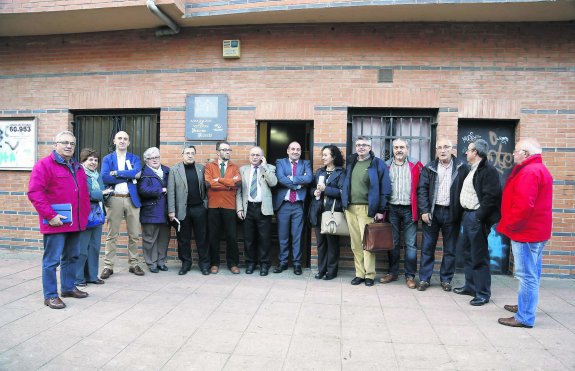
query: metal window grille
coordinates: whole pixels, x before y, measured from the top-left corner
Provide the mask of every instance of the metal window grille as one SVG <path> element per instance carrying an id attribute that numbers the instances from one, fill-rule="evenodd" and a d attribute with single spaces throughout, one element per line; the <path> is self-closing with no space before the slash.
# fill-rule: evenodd
<path id="1" fill-rule="evenodd" d="M 375 155 L 385 160 L 387 160 L 393 156 L 392 145 L 392 141 L 397 138 L 401 138 L 407 141 L 409 148 L 409 158 L 414 161 L 421 161 L 424 165 L 430 161 L 435 129 L 434 120 L 434 116 L 430 114 L 411 115 L 398 112 L 393 112 L 387 115 L 367 114 L 351 114 L 351 141 L 348 145 L 348 153 L 353 153 L 353 144 L 358 136 L 364 136 L 372 139 L 372 149 Z"/>

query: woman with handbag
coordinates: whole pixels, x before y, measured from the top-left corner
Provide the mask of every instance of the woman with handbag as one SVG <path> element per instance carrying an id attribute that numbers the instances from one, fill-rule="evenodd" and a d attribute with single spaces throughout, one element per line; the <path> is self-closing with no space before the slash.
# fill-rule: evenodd
<path id="1" fill-rule="evenodd" d="M 317 241 L 318 257 L 318 272 L 315 276 L 316 279 L 330 280 L 337 277 L 340 252 L 339 239 L 341 232 L 335 228 L 328 228 L 322 221 L 322 213 L 326 212 L 337 213 L 343 213 L 341 202 L 341 191 L 345 175 L 343 168 L 344 160 L 341 152 L 337 146 L 333 145 L 327 145 L 322 148 L 322 161 L 324 166 L 317 170 L 314 179 L 315 188 L 313 194 L 310 216 L 310 223 L 314 226 Z M 347 230 L 347 225 L 344 219 L 343 224 Z"/>
<path id="2" fill-rule="evenodd" d="M 170 224 L 168 224 L 167 195 L 167 185 L 169 172 L 169 168 L 160 164 L 160 154 L 159 149 L 155 147 L 151 147 L 144 152 L 143 156 L 146 166 L 143 167 L 141 176 L 138 182 L 138 192 L 141 198 L 140 219 L 142 226 L 142 242 L 145 261 L 151 273 L 158 273 L 159 270 L 167 271 L 168 269 L 165 263 L 170 236 Z"/>
<path id="3" fill-rule="evenodd" d="M 80 232 L 80 252 L 76 267 L 76 286 L 85 287 L 87 283 L 91 283 L 100 285 L 106 282 L 98 277 L 99 263 L 99 259 L 101 244 L 102 228 L 105 220 L 105 216 L 102 202 L 105 196 L 114 191 L 111 189 L 104 189 L 103 183 L 97 170 L 100 156 L 98 152 L 91 148 L 83 148 L 80 153 L 80 162 L 84 169 L 87 176 L 88 189 L 90 194 L 90 204 L 91 208 L 87 228 L 85 231 Z"/>

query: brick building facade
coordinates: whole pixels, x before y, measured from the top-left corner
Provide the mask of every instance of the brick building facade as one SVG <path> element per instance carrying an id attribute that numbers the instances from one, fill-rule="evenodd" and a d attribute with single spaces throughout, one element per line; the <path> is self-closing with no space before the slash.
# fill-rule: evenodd
<path id="1" fill-rule="evenodd" d="M 348 152 L 354 136 L 361 130 L 357 117 L 431 117 L 419 156 L 429 160 L 435 135 L 447 135 L 455 144 L 471 133 L 503 127 L 511 134 L 507 139 L 534 135 L 544 147 L 543 159 L 554 176 L 554 221 L 552 238 L 543 256 L 544 275 L 567 277 L 575 276 L 575 170 L 569 165 L 575 161 L 575 26 L 566 19 L 524 19 L 486 23 L 465 19 L 465 12 L 457 13 L 463 22 L 428 22 L 372 21 L 367 7 L 358 6 L 345 9 L 359 17 L 357 23 L 307 21 L 297 24 L 287 16 L 288 25 L 281 21 L 281 13 L 303 6 L 295 1 L 273 3 L 287 9 L 270 9 L 270 24 L 265 24 L 265 12 L 245 4 L 158 2 L 169 16 L 182 12 L 181 29 L 173 36 L 157 37 L 151 25 L 134 22 L 131 31 L 115 26 L 102 26 L 100 18 L 82 28 L 79 21 L 44 31 L 26 31 L 22 26 L 36 15 L 40 21 L 78 14 L 79 20 L 129 10 L 132 5 L 140 11 L 142 2 L 130 1 L 112 5 L 94 2 L 87 11 L 72 2 L 53 2 L 50 11 L 42 7 L 45 2 L 15 2 L 0 17 L 0 119 L 36 118 L 38 159 L 50 152 L 53 135 L 62 130 L 79 128 L 70 124 L 83 115 L 102 115 L 146 112 L 157 115 L 158 138 L 155 144 L 161 149 L 162 163 L 169 167 L 179 161 L 182 146 L 188 142 L 198 146 L 197 160 L 202 162 L 215 155 L 215 140 L 185 140 L 187 94 L 226 94 L 228 101 L 227 139 L 234 149 L 232 160 L 241 165 L 246 164 L 250 147 L 256 145 L 285 154 L 285 147 L 273 138 L 275 128 L 299 127 L 307 144 L 306 156 L 312 160 L 315 171 L 320 165 L 320 149 L 332 142 Z M 3 181 L 0 187 L 0 248 L 40 250 L 42 245 L 36 213 L 25 196 L 30 171 L 0 170 Z M 241 40 L 241 59 L 222 59 L 222 40 Z M 490 137 L 501 172 L 509 168 L 509 152 L 500 148 L 501 134 Z M 226 14 L 246 16 L 245 25 L 221 21 Z M 306 247 L 310 266 L 315 265 L 314 239 L 310 237 Z M 351 253 L 342 255 L 342 265 L 351 266 Z M 84 134 L 85 143 L 96 140 L 97 134 Z M 170 255 L 176 255 L 174 241 L 170 244 Z M 349 242 L 344 240 L 341 249 L 348 251 Z M 328 3 L 314 2 L 318 9 Z M 30 29 L 43 27 L 29 23 Z M 387 264 L 381 261 L 378 272 Z M 259 21 L 248 22 L 252 15 Z"/>

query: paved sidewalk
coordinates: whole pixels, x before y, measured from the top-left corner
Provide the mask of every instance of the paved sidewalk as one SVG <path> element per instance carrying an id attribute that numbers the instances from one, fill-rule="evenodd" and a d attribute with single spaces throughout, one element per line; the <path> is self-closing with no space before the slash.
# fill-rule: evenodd
<path id="1" fill-rule="evenodd" d="M 169 262 L 170 271 L 138 277 L 128 273 L 125 258 L 121 258 L 113 276 L 102 286 L 89 285 L 87 289 L 91 296 L 85 299 L 64 299 L 68 307 L 63 310 L 51 310 L 43 305 L 41 286 L 41 254 L 0 250 L 0 369 L 5 370 L 121 370 L 358 370 L 437 369 L 460 370 L 575 370 L 575 280 L 543 279 L 537 323 L 533 329 L 508 328 L 497 324 L 497 318 L 512 315 L 501 308 L 503 304 L 515 304 L 517 281 L 511 277 L 493 276 L 492 301 L 484 307 L 473 307 L 468 304 L 470 297 L 443 292 L 436 280 L 425 293 L 407 289 L 401 280 L 387 285 L 377 284 L 372 288 L 350 286 L 351 272 L 345 272 L 333 281 L 316 281 L 309 270 L 299 277 L 288 271 L 261 278 L 257 270 L 254 275 L 233 275 L 224 269 L 217 275 L 203 276 L 195 269 L 185 276 L 176 275 L 180 264 Z M 458 274 L 455 284 L 461 284 L 463 277 Z"/>

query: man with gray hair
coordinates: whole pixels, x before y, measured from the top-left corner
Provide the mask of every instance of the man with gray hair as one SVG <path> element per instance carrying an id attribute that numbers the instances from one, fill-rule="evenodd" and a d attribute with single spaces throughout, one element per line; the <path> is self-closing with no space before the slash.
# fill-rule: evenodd
<path id="1" fill-rule="evenodd" d="M 538 301 L 543 249 L 550 238 L 552 229 L 553 179 L 550 173 L 542 161 L 542 148 L 534 138 L 522 138 L 516 145 L 513 154 L 515 166 L 507 180 L 503 193 L 501 210 L 502 216 L 497 231 L 505 235 L 511 239 L 514 260 L 515 276 L 519 279 L 518 301 L 517 305 L 504 305 L 504 309 L 517 314 L 508 318 L 501 318 L 497 321 L 504 326 L 531 328 L 534 324 Z"/>
<path id="2" fill-rule="evenodd" d="M 489 302 L 491 293 L 490 289 L 491 281 L 489 264 L 490 262 L 487 239 L 489 233 L 492 226 L 499 221 L 500 217 L 501 186 L 497 170 L 487 161 L 488 143 L 481 138 L 468 145 L 466 152 L 467 160 L 471 168 L 463 183 L 460 196 L 460 202 L 463 209 L 462 231 L 459 237 L 459 243 L 462 248 L 464 259 L 465 285 L 453 290 L 456 294 L 474 296 L 470 303 L 474 306 L 480 306 Z"/>

